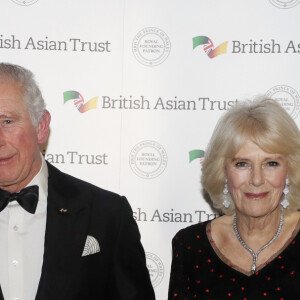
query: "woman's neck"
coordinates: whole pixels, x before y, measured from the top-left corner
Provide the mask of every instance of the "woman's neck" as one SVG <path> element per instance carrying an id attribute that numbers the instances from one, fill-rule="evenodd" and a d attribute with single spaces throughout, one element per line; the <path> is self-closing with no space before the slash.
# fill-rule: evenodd
<path id="1" fill-rule="evenodd" d="M 255 217 L 247 216 L 241 213 L 237 212 L 237 228 L 240 236 L 243 240 L 252 250 L 256 252 L 263 246 L 269 242 L 274 236 L 278 230 L 278 227 L 280 223 L 281 212 L 279 208 L 262 217 Z"/>

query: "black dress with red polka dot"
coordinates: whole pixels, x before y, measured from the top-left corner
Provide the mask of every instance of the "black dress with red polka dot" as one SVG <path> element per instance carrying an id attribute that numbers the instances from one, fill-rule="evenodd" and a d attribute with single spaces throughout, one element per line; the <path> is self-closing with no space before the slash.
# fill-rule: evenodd
<path id="1" fill-rule="evenodd" d="M 300 248 L 299 225 L 284 249 L 262 268 L 254 274 L 249 276 L 239 271 L 228 263 L 221 259 L 214 250 L 212 245 L 213 241 L 210 234 L 210 222 L 204 222 L 183 229 L 177 233 L 172 242 L 173 249 L 173 253 L 168 300 L 181 300 L 210 299 L 214 300 L 231 299 L 251 300 L 268 299 L 277 300 L 300 299 Z"/>

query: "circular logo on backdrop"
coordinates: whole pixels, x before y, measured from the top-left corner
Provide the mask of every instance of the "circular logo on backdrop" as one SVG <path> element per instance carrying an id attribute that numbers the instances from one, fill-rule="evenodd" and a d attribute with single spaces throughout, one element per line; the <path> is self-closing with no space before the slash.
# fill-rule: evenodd
<path id="1" fill-rule="evenodd" d="M 171 49 L 171 44 L 169 38 L 163 30 L 153 27 L 143 28 L 140 32 L 138 32 L 133 41 L 132 48 L 133 53 L 136 59 L 142 64 L 148 66 L 155 66 L 160 64 L 165 61 L 169 54 Z"/>
<path id="2" fill-rule="evenodd" d="M 165 170 L 167 163 L 167 155 L 165 149 L 158 143 L 154 141 L 142 141 L 135 146 L 130 153 L 130 166 L 135 174 L 142 178 L 149 179 L 154 178 L 158 176 Z"/>
<path id="3" fill-rule="evenodd" d="M 271 97 L 279 102 L 284 109 L 289 113 L 291 117 L 295 119 L 298 115 L 300 110 L 300 98 L 298 92 L 293 88 L 289 86 L 285 85 L 278 85 L 274 87 L 267 91 L 266 96 Z"/>
<path id="4" fill-rule="evenodd" d="M 300 0 L 269 0 L 270 2 L 270 3 L 279 8 L 286 9 L 292 8 L 293 7 L 299 4 L 300 2 Z"/>
<path id="5" fill-rule="evenodd" d="M 164 266 L 162 260 L 156 255 L 152 253 L 148 252 L 146 252 L 146 262 L 150 277 L 153 287 L 157 287 L 161 282 L 164 276 Z"/>
<path id="6" fill-rule="evenodd" d="M 37 0 L 12 0 L 13 2 L 19 5 L 26 6 L 32 5 L 33 4 L 39 1 Z"/>

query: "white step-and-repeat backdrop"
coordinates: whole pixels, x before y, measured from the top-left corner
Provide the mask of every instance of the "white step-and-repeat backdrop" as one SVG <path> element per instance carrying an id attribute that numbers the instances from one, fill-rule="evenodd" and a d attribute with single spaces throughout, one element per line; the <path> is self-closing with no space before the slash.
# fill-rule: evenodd
<path id="1" fill-rule="evenodd" d="M 237 101 L 260 94 L 266 94 L 279 100 L 299 125 L 300 98 L 300 78 L 299 74 L 300 58 L 300 0 L 188 0 L 153 0 L 149 1 L 131 0 L 1 0 L 0 45 L 1 61 L 19 64 L 28 68 L 35 73 L 52 116 L 51 132 L 48 144 L 43 150 L 47 160 L 64 171 L 101 187 L 128 196 L 142 235 L 142 240 L 147 256 L 147 263 L 158 300 L 165 300 L 167 295 L 171 257 L 171 239 L 180 228 L 215 217 L 214 212 L 202 197 L 200 180 L 203 155 L 214 126 L 220 115 Z"/>

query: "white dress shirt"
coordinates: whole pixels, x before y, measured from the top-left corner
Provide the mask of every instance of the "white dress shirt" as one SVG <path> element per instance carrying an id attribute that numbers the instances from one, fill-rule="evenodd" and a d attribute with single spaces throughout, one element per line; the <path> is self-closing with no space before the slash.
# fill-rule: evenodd
<path id="1" fill-rule="evenodd" d="M 35 185 L 39 185 L 39 199 L 35 214 L 28 213 L 15 201 L 10 202 L 4 210 L 0 212 L 0 282 L 3 295 L 5 300 L 31 300 L 35 299 L 40 278 L 43 261 L 45 232 L 46 223 L 48 185 L 48 167 L 43 157 L 42 160 L 42 165 L 39 172 L 27 186 Z"/>

